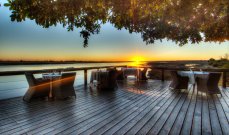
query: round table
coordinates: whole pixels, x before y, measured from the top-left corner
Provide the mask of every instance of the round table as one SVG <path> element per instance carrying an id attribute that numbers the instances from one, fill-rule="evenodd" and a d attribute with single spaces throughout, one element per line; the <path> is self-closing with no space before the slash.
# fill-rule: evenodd
<path id="1" fill-rule="evenodd" d="M 52 93 L 52 84 L 54 79 L 58 79 L 62 76 L 61 75 L 60 73 L 45 73 L 47 74 L 42 74 L 42 77 L 45 79 L 49 79 L 50 81 L 50 87 L 49 98 L 53 98 Z"/>
<path id="2" fill-rule="evenodd" d="M 182 76 L 186 76 L 189 77 L 189 83 L 194 85 L 196 82 L 195 80 L 197 76 L 207 76 L 210 74 L 208 72 L 198 71 L 179 71 L 178 74 Z"/>

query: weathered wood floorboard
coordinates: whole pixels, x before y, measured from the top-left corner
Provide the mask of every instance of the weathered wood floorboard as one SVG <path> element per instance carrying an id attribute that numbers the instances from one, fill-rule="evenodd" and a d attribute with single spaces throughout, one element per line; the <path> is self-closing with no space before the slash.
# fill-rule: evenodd
<path id="1" fill-rule="evenodd" d="M 126 81 L 120 81 L 117 90 L 111 91 L 104 91 L 90 90 L 89 88 L 79 87 L 75 88 L 77 97 L 76 99 L 72 98 L 65 100 L 59 100 L 51 101 L 39 100 L 29 103 L 22 102 L 22 97 L 14 98 L 0 101 L 0 134 L 45 134 L 49 135 L 56 134 L 92 134 L 96 135 L 100 134 L 109 135 L 114 134 L 119 135 L 146 134 L 175 135 L 180 134 L 225 135 L 229 134 L 229 88 L 223 89 L 221 87 L 221 95 L 209 95 L 205 93 L 198 92 L 196 88 L 179 91 L 169 89 L 170 82 L 163 82 L 156 80 L 150 80 L 146 82 L 142 82 L 136 83 L 135 80 L 130 80 Z"/>

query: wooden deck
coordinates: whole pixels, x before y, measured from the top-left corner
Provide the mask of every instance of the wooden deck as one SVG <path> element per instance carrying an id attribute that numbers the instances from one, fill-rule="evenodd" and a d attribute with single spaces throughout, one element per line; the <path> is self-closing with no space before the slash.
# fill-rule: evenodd
<path id="1" fill-rule="evenodd" d="M 193 134 L 195 135 L 206 134 L 222 135 L 221 134 L 229 135 L 229 89 L 221 89 L 222 95 L 209 96 L 204 93 L 198 92 L 190 87 L 189 91 L 185 91 L 178 92 L 168 89 L 169 82 L 164 82 L 153 80 L 143 83 L 137 83 L 133 80 L 125 82 L 119 82 L 119 89 L 114 91 L 100 91 L 85 89 L 81 87 L 74 88 L 76 89 L 77 98 L 75 100 L 74 98 L 62 101 L 35 101 L 31 103 L 27 103 L 23 102 L 21 97 L 0 101 L 0 134 L 77 134 L 104 134 L 109 135 L 114 134 L 118 135 L 127 134 L 159 134 L 163 135 L 170 134 Z"/>

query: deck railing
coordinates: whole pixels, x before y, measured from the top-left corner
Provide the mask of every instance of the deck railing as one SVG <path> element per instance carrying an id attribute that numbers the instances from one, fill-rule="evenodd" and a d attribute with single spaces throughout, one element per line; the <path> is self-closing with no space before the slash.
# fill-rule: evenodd
<path id="1" fill-rule="evenodd" d="M 0 76 L 5 76 L 18 75 L 22 75 L 26 73 L 26 72 L 30 72 L 35 74 L 44 73 L 49 73 L 54 71 L 61 72 L 79 71 L 84 71 L 84 85 L 87 85 L 87 71 L 89 70 L 96 69 L 113 68 L 111 67 L 115 68 L 128 67 L 127 65 L 119 65 L 117 66 L 105 66 L 89 67 L 71 68 L 64 68 L 50 69 L 36 70 L 32 70 L 14 71 L 4 71 L 0 72 Z M 148 68 L 154 70 L 154 69 L 159 70 L 161 70 L 161 80 L 163 81 L 165 80 L 165 76 L 164 72 L 167 71 L 171 70 L 182 71 L 187 71 L 191 69 L 187 68 L 175 68 L 159 67 L 141 66 L 138 67 L 141 68 Z M 229 69 L 215 69 L 205 68 L 201 68 L 202 71 L 211 72 L 221 72 L 223 74 L 222 81 L 222 85 L 225 89 L 226 88 L 227 76 L 228 71 L 229 73 Z M 200 71 L 200 68 L 192 68 L 193 71 Z"/>
<path id="2" fill-rule="evenodd" d="M 29 70 L 13 71 L 4 71 L 0 72 L 0 76 L 7 76 L 18 75 L 22 75 L 26 73 L 27 72 L 33 73 L 36 74 L 46 73 L 50 73 L 55 71 L 56 72 L 63 72 L 78 71 L 84 71 L 84 85 L 87 85 L 87 72 L 88 70 L 97 69 L 116 68 L 127 67 L 127 65 L 119 65 L 117 66 L 101 66 L 91 67 L 87 67 L 73 68 L 75 67 L 69 68 L 60 68 L 50 69 L 34 70 Z"/>

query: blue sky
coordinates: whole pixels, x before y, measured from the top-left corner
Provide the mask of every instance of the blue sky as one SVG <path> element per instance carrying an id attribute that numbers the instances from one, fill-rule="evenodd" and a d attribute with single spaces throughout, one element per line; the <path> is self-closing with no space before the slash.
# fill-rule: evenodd
<path id="1" fill-rule="evenodd" d="M 194 59 L 205 60 L 211 58 L 218 58 L 226 53 L 229 53 L 229 41 L 220 44 L 218 43 L 209 43 L 202 42 L 198 44 L 188 44 L 182 47 L 180 47 L 174 42 L 164 40 L 161 42 L 157 41 L 153 44 L 146 45 L 142 40 L 141 35 L 135 33 L 129 34 L 129 32 L 124 29 L 118 30 L 108 23 L 102 26 L 99 34 L 92 35 L 89 40 L 89 47 L 83 49 L 83 38 L 79 36 L 80 29 L 77 29 L 69 33 L 66 28 L 64 28 L 60 25 L 56 27 L 52 27 L 47 29 L 43 28 L 35 24 L 34 20 L 27 20 L 19 23 L 10 21 L 10 12 L 7 7 L 1 6 L 0 9 L 0 58 L 3 60 L 108 60 L 130 60 L 137 56 L 145 60 L 190 60 Z M 2 5 L 6 1 L 3 0 Z"/>

